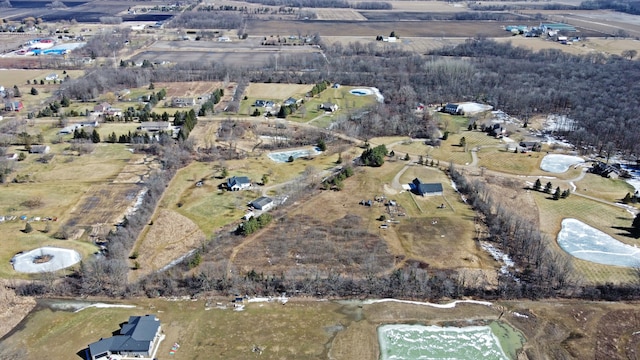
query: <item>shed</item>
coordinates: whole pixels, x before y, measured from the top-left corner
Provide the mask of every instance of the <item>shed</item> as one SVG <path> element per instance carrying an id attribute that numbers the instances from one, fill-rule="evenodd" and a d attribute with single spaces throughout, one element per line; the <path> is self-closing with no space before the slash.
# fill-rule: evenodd
<path id="1" fill-rule="evenodd" d="M 273 199 L 263 196 L 251 202 L 250 205 L 254 208 L 258 210 L 267 211 L 273 207 L 274 207 L 274 204 Z"/>
<path id="2" fill-rule="evenodd" d="M 48 154 L 50 151 L 50 147 L 46 145 L 34 145 L 30 147 L 29 152 L 29 153 L 44 154 Z"/>

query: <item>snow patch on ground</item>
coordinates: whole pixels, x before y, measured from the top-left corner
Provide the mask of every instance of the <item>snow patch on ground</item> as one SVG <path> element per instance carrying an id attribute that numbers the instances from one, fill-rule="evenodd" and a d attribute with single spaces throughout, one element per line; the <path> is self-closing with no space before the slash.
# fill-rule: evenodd
<path id="1" fill-rule="evenodd" d="M 71 266 L 81 261 L 81 255 L 75 250 L 53 247 L 42 247 L 26 252 L 15 255 L 11 260 L 15 271 L 25 273 L 40 273 L 57 271 Z M 37 258 L 43 256 L 50 256 L 52 260 L 42 263 L 33 263 Z"/>
<path id="2" fill-rule="evenodd" d="M 409 304 L 419 305 L 445 309 L 455 308 L 457 304 L 462 303 L 468 303 L 488 306 L 492 306 L 491 302 L 472 300 L 458 300 L 445 304 L 438 304 L 426 302 L 411 301 L 388 298 L 386 299 L 374 299 L 364 300 L 363 304 L 367 305 L 371 304 L 387 302 L 393 302 Z"/>
<path id="3" fill-rule="evenodd" d="M 615 239 L 607 234 L 576 219 L 567 218 L 562 221 L 562 228 L 557 237 L 558 245 L 568 253 L 577 258 L 601 264 L 618 266 L 631 267 L 640 266 L 640 248 L 623 243 Z"/>
<path id="4" fill-rule="evenodd" d="M 114 304 L 98 303 L 93 303 L 95 304 L 89 304 L 78 309 L 73 312 L 77 312 L 76 313 L 85 309 L 90 308 L 136 308 L 136 306 L 134 305 Z"/>
<path id="5" fill-rule="evenodd" d="M 568 171 L 571 166 L 586 162 L 581 157 L 568 155 L 558 154 L 549 154 L 544 157 L 541 162 L 540 167 L 542 170 L 553 173 L 562 173 Z"/>
<path id="6" fill-rule="evenodd" d="M 508 254 L 506 254 L 499 249 L 495 247 L 491 244 L 487 242 L 481 241 L 480 244 L 481 248 L 488 252 L 495 260 L 502 263 L 500 270 L 501 274 L 512 276 L 516 281 L 520 281 L 517 277 L 510 273 L 509 268 L 514 268 L 515 264 Z"/>
<path id="7" fill-rule="evenodd" d="M 371 89 L 376 97 L 376 99 L 379 103 L 383 103 L 384 101 L 384 97 L 381 93 L 379 89 L 375 87 L 372 87 Z"/>

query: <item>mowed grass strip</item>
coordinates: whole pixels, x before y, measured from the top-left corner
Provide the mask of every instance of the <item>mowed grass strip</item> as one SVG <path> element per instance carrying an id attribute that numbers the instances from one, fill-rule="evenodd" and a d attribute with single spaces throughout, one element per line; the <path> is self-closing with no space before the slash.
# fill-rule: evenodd
<path id="1" fill-rule="evenodd" d="M 578 192 L 612 202 L 618 202 L 622 200 L 627 193 L 634 194 L 635 190 L 633 186 L 621 179 L 613 179 L 607 178 L 594 174 L 587 173 L 583 179 L 575 183 Z"/>

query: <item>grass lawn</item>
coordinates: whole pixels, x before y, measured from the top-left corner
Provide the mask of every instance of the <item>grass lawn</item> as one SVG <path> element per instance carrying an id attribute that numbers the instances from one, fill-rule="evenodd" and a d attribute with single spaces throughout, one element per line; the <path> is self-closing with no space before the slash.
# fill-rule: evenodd
<path id="1" fill-rule="evenodd" d="M 607 201 L 616 202 L 621 201 L 627 193 L 634 194 L 635 190 L 630 184 L 621 179 L 610 179 L 594 174 L 587 173 L 583 179 L 575 184 L 579 192 L 600 198 Z"/>
<path id="2" fill-rule="evenodd" d="M 517 154 L 512 151 L 507 151 L 505 147 L 497 147 L 495 148 L 482 148 L 478 153 L 478 166 L 484 167 L 490 170 L 494 170 L 513 174 L 524 175 L 536 175 L 553 176 L 557 175 L 544 172 L 538 167 L 542 159 L 547 154 L 538 152 L 531 152 L 523 154 L 519 153 Z"/>

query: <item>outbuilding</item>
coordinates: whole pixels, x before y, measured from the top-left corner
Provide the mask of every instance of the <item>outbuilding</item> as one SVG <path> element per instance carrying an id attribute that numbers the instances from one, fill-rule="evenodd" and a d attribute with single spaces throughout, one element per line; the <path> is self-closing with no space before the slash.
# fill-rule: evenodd
<path id="1" fill-rule="evenodd" d="M 263 196 L 251 202 L 250 205 L 254 208 L 258 210 L 265 211 L 267 211 L 274 207 L 274 202 L 271 198 Z"/>

